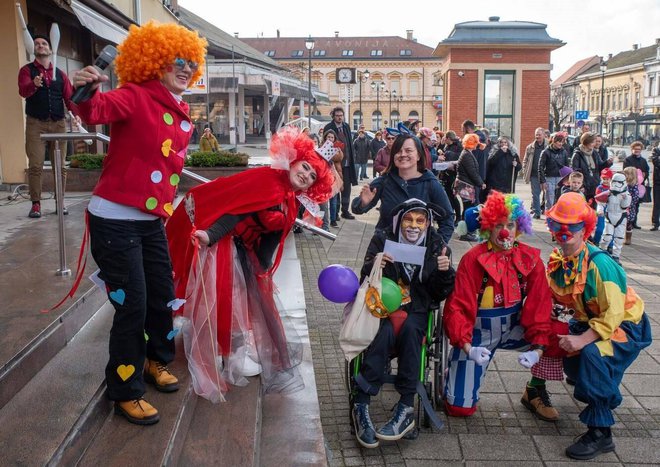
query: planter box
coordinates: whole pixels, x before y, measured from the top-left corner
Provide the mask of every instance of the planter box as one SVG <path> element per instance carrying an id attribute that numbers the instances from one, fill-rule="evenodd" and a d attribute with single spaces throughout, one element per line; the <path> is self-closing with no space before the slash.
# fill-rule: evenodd
<path id="1" fill-rule="evenodd" d="M 67 168 L 67 177 L 66 192 L 92 192 L 101 174 L 101 169 L 89 169 Z M 243 166 L 235 167 L 185 167 L 189 170 L 210 180 L 222 177 L 227 177 L 249 169 L 249 167 Z M 42 177 L 42 190 L 45 192 L 54 192 L 54 182 L 51 169 L 48 167 L 44 169 Z M 186 192 L 199 183 L 182 175 L 179 187 L 179 193 Z M 25 179 L 27 184 L 27 168 L 25 174 Z"/>

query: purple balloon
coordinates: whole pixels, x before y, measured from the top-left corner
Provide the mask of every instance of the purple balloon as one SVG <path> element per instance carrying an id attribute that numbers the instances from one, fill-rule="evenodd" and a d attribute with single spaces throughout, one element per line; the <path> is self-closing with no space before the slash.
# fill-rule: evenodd
<path id="1" fill-rule="evenodd" d="M 356 295 L 360 285 L 357 275 L 349 267 L 339 264 L 334 264 L 328 266 L 322 270 L 318 278 L 318 288 L 322 295 L 328 300 L 335 303 L 346 303 L 352 301 Z"/>

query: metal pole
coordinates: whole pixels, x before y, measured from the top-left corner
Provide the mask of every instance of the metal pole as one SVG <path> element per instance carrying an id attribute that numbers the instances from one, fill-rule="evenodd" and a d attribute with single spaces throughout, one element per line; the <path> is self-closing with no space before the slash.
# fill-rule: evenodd
<path id="1" fill-rule="evenodd" d="M 312 53 L 312 49 L 308 49 L 308 79 L 309 103 L 308 126 L 311 130 L 312 125 L 311 121 L 312 105 L 312 87 L 311 80 L 312 74 L 311 63 Z"/>
<path id="2" fill-rule="evenodd" d="M 604 77 L 605 71 L 601 71 L 601 92 L 600 113 L 600 132 L 602 135 L 604 124 L 603 125 L 604 120 Z"/>
<path id="3" fill-rule="evenodd" d="M 63 212 L 64 203 L 63 198 L 62 169 L 62 156 L 59 144 L 59 140 L 55 140 L 50 143 L 55 144 L 54 159 L 53 163 L 55 172 L 55 188 L 56 206 L 58 221 L 59 253 L 59 268 L 56 272 L 56 276 L 66 276 L 71 275 L 71 271 L 67 266 L 65 243 L 64 221 Z"/>
<path id="4" fill-rule="evenodd" d="M 362 84 L 362 74 L 359 70 L 358 72 L 359 82 L 359 109 L 360 113 L 359 120 L 359 125 L 362 125 L 363 121 L 362 120 L 362 96 L 361 92 Z"/>
<path id="5" fill-rule="evenodd" d="M 376 131 L 380 130 L 380 120 L 379 101 L 380 83 L 378 83 L 376 87 L 377 95 L 377 114 L 376 112 L 377 120 L 377 126 Z"/>
<path id="6" fill-rule="evenodd" d="M 206 91 L 206 117 L 207 123 L 211 128 L 210 115 L 210 101 L 209 103 L 210 96 L 209 69 L 208 62 L 209 58 L 208 54 L 205 58 L 205 69 Z M 219 129 L 213 129 L 217 132 Z"/>

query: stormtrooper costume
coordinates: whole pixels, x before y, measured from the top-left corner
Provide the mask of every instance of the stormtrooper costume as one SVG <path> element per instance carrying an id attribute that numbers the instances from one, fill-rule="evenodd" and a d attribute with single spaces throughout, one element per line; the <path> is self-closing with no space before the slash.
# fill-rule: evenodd
<path id="1" fill-rule="evenodd" d="M 606 249 L 613 239 L 612 256 L 617 262 L 620 256 L 625 236 L 627 220 L 627 210 L 631 203 L 631 197 L 627 190 L 625 175 L 621 173 L 615 173 L 612 178 L 609 192 L 604 192 L 597 196 L 597 215 L 605 217 L 605 224 L 604 231 L 599 246 L 602 249 Z"/>

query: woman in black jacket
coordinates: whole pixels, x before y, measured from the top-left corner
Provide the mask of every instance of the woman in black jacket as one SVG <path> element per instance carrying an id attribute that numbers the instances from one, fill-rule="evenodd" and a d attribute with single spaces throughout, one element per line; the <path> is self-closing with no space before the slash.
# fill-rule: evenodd
<path id="1" fill-rule="evenodd" d="M 594 133 L 588 132 L 581 135 L 579 146 L 575 149 L 570 162 L 573 170 L 582 173 L 584 177 L 583 184 L 587 201 L 594 207 L 593 199 L 595 195 L 595 190 L 599 183 L 599 176 L 602 169 L 608 166 L 608 162 L 601 162 L 594 150 L 595 142 L 596 137 Z"/>
<path id="2" fill-rule="evenodd" d="M 514 192 L 515 177 L 516 177 L 521 168 L 521 161 L 507 137 L 502 136 L 498 140 L 496 144 L 493 148 L 487 160 L 486 179 L 487 191 L 496 190 L 503 193 L 510 193 Z"/>
<path id="3" fill-rule="evenodd" d="M 651 231 L 657 231 L 660 227 L 660 142 L 658 142 L 651 155 L 650 160 L 653 167 L 653 178 L 652 199 L 653 203 L 652 212 L 652 226 Z"/>
<path id="4" fill-rule="evenodd" d="M 565 139 L 563 134 L 555 133 L 551 135 L 549 145 L 542 152 L 540 158 L 538 172 L 539 183 L 546 194 L 546 209 L 550 209 L 555 204 L 555 193 L 557 185 L 561 177 L 560 172 L 561 168 L 569 165 L 568 156 L 564 148 L 564 143 Z"/>
<path id="5" fill-rule="evenodd" d="M 439 151 L 438 162 L 457 162 L 460 155 L 463 149 L 460 140 L 454 131 L 448 130 L 442 141 L 442 151 Z M 445 171 L 440 171 L 438 176 L 447 194 L 455 214 L 456 223 L 461 217 L 461 206 L 457 196 L 453 193 L 453 185 L 456 179 L 456 164 L 449 166 Z"/>
<path id="6" fill-rule="evenodd" d="M 486 185 L 480 175 L 478 162 L 472 151 L 477 148 L 484 148 L 483 144 L 479 142 L 479 137 L 475 134 L 466 134 L 463 140 L 463 150 L 458 160 L 457 169 L 457 177 L 456 186 L 460 188 L 461 185 L 467 184 L 472 186 L 475 192 L 478 189 L 485 189 Z M 469 198 L 465 196 L 461 196 L 464 211 L 469 208 L 477 204 L 477 198 L 470 196 Z"/>

